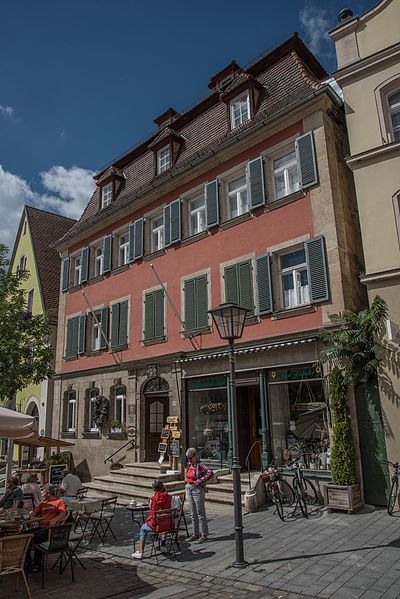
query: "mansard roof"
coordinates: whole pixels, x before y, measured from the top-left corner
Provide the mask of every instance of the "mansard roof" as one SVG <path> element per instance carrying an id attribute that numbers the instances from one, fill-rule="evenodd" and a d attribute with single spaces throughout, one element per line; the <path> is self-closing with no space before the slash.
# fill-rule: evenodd
<path id="1" fill-rule="evenodd" d="M 257 111 L 254 118 L 231 131 L 225 103 L 221 100 L 219 91 L 215 91 L 188 111 L 180 115 L 174 115 L 174 121 L 165 129 L 169 134 L 173 132 L 181 137 L 183 141 L 178 157 L 169 171 L 156 176 L 154 165 L 154 153 L 151 149 L 165 133 L 160 129 L 133 149 L 111 163 L 116 168 L 123 170 L 126 178 L 118 197 L 109 208 L 107 214 L 128 203 L 147 190 L 167 179 L 169 173 L 173 175 L 212 150 L 216 150 L 240 131 L 251 130 L 258 122 L 294 105 L 321 87 L 328 75 L 296 33 L 291 38 L 262 57 L 243 72 L 243 76 L 254 79 L 261 91 Z M 100 190 L 97 188 L 78 222 L 62 241 L 66 240 L 103 218 L 100 208 Z M 95 178 L 100 180 L 104 178 L 111 165 L 107 165 Z M 232 62 L 226 69 L 233 71 L 243 70 Z"/>

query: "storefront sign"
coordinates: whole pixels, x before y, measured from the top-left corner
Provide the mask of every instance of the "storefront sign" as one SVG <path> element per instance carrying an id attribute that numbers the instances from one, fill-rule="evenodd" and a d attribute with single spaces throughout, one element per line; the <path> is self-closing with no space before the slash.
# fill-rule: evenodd
<path id="1" fill-rule="evenodd" d="M 304 380 L 322 379 L 322 370 L 320 366 L 306 366 L 304 367 L 281 368 L 274 370 L 269 370 L 268 375 L 268 379 L 270 383 L 298 382 Z"/>
<path id="2" fill-rule="evenodd" d="M 51 465 L 49 468 L 49 480 L 50 484 L 55 485 L 60 485 L 62 481 L 63 477 L 64 470 L 68 468 L 67 464 L 60 464 L 58 465 Z"/>
<path id="3" fill-rule="evenodd" d="M 171 456 L 178 457 L 180 453 L 180 445 L 179 441 L 171 440 L 169 442 L 169 455 Z"/>
<path id="4" fill-rule="evenodd" d="M 177 416 L 168 416 L 166 420 L 167 423 L 170 424 L 178 424 L 179 422 L 179 417 Z"/>
<path id="5" fill-rule="evenodd" d="M 181 435 L 181 431 L 177 430 L 172 430 L 171 433 L 172 438 L 175 439 L 180 439 Z"/>
<path id="6" fill-rule="evenodd" d="M 216 377 L 202 377 L 188 380 L 188 387 L 189 391 L 201 390 L 208 389 L 226 387 L 227 385 L 225 376 L 218 376 L 220 377 L 214 376 Z"/>

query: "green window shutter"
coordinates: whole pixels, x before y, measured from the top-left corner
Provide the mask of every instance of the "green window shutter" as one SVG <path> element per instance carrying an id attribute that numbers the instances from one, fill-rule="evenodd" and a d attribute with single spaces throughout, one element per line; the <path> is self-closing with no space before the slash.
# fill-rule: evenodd
<path id="1" fill-rule="evenodd" d="M 250 260 L 249 262 L 240 263 L 238 266 L 239 295 L 239 305 L 249 310 L 248 317 L 254 314 L 253 284 L 252 279 L 252 269 Z"/>
<path id="2" fill-rule="evenodd" d="M 89 247 L 86 247 L 81 250 L 81 283 L 83 283 L 87 281 L 89 276 Z"/>
<path id="3" fill-rule="evenodd" d="M 109 317 L 109 307 L 105 307 L 101 309 L 101 314 L 100 321 L 101 327 L 103 334 L 101 334 L 100 344 L 100 348 L 103 349 L 107 348 L 107 344 L 106 340 L 108 340 Z"/>
<path id="4" fill-rule="evenodd" d="M 145 296 L 145 303 L 144 308 L 145 312 L 144 325 L 144 340 L 150 340 L 155 338 L 154 329 L 154 293 L 146 293 Z"/>
<path id="5" fill-rule="evenodd" d="M 207 279 L 207 275 L 203 275 L 196 278 L 196 292 L 197 308 L 196 312 L 197 328 L 198 329 L 204 328 L 208 326 L 208 298 Z"/>
<path id="6" fill-rule="evenodd" d="M 231 265 L 233 266 L 226 267 L 224 271 L 225 287 L 225 294 L 226 302 L 230 302 L 235 304 L 239 304 L 239 297 L 238 274 L 238 265 Z"/>
<path id="7" fill-rule="evenodd" d="M 184 295 L 185 317 L 185 326 L 188 331 L 194 330 L 197 328 L 196 317 L 196 290 L 195 279 L 191 279 L 184 282 Z"/>
<path id="8" fill-rule="evenodd" d="M 318 183 L 318 174 L 317 170 L 315 150 L 313 132 L 311 131 L 297 138 L 295 143 L 300 185 L 303 190 Z"/>
<path id="9" fill-rule="evenodd" d="M 215 181 L 210 182 L 205 185 L 205 193 L 206 215 L 207 228 L 210 228 L 214 226 L 219 224 L 219 214 L 218 181 L 214 180 Z"/>
<path id="10" fill-rule="evenodd" d="M 247 180 L 249 200 L 249 204 L 250 210 L 265 204 L 265 196 L 264 173 L 263 159 L 260 157 L 256 159 L 248 162 L 246 172 L 247 176 Z"/>
<path id="11" fill-rule="evenodd" d="M 143 257 L 143 250 L 144 242 L 143 244 L 144 236 L 144 219 L 142 218 L 135 221 L 134 226 L 135 233 L 134 238 L 134 261 Z"/>
<path id="12" fill-rule="evenodd" d="M 111 316 L 111 348 L 118 347 L 119 343 L 119 330 L 120 308 L 120 304 L 116 303 L 112 305 Z"/>
<path id="13" fill-rule="evenodd" d="M 78 317 L 78 354 L 82 354 L 85 353 L 86 331 L 86 315 L 82 315 Z"/>
<path id="14" fill-rule="evenodd" d="M 62 272 L 63 270 L 62 281 L 62 291 L 65 292 L 68 290 L 69 284 L 69 277 L 70 259 L 66 257 L 63 261 L 63 265 Z"/>
<path id="15" fill-rule="evenodd" d="M 171 208 L 170 204 L 169 204 L 164 207 L 164 245 L 168 247 L 171 243 Z"/>
<path id="16" fill-rule="evenodd" d="M 310 239 L 305 242 L 305 246 L 308 272 L 311 302 L 313 303 L 325 301 L 329 299 L 329 291 L 327 269 L 327 264 L 324 240 L 324 236 L 320 236 Z"/>
<path id="17" fill-rule="evenodd" d="M 75 320 L 76 319 L 72 318 L 67 320 L 66 331 L 66 342 L 65 357 L 69 358 L 69 357 L 76 355 L 73 350 L 73 336 L 74 322 Z"/>
<path id="18" fill-rule="evenodd" d="M 128 322 L 128 301 L 124 301 L 120 303 L 119 324 L 119 346 L 124 346 L 127 344 Z"/>
<path id="19" fill-rule="evenodd" d="M 129 225 L 129 262 L 133 262 L 135 259 L 135 223 L 133 223 Z"/>
<path id="20" fill-rule="evenodd" d="M 158 290 L 154 292 L 154 330 L 155 338 L 159 338 L 164 337 L 164 290 Z"/>
<path id="21" fill-rule="evenodd" d="M 258 295 L 258 304 L 259 314 L 271 313 L 273 310 L 273 304 L 271 280 L 270 259 L 269 254 L 256 258 L 256 267 Z"/>
<path id="22" fill-rule="evenodd" d="M 170 203 L 170 244 L 175 243 L 181 241 L 181 203 L 180 198 Z"/>
<path id="23" fill-rule="evenodd" d="M 109 235 L 104 237 L 103 244 L 103 273 L 110 272 L 112 267 L 112 235 Z"/>

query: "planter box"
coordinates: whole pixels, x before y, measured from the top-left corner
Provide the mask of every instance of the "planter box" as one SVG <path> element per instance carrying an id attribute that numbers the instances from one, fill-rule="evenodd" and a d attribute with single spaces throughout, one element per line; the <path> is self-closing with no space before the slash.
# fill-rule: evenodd
<path id="1" fill-rule="evenodd" d="M 360 485 L 358 484 L 350 486 L 344 486 L 329 484 L 325 486 L 325 500 L 329 513 L 332 509 L 337 510 L 346 511 L 350 514 L 362 508 L 363 504 L 362 502 Z"/>

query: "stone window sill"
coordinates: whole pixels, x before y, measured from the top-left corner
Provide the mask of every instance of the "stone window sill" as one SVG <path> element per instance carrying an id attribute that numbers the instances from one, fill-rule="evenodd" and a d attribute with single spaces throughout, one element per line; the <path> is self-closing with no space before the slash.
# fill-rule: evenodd
<path id="1" fill-rule="evenodd" d="M 127 436 L 125 432 L 118 433 L 114 432 L 111 432 L 107 433 L 107 438 L 111 440 L 123 440 L 127 439 Z"/>
<path id="2" fill-rule="evenodd" d="M 74 431 L 64 431 L 60 433 L 60 437 L 62 438 L 69 439 L 73 439 L 77 438 L 76 432 Z"/>
<path id="3" fill-rule="evenodd" d="M 67 356 L 69 357 L 64 356 L 64 361 L 68 362 L 73 361 L 78 359 L 80 357 L 77 355 L 73 356 Z"/>
<path id="4" fill-rule="evenodd" d="M 291 317 L 314 312 L 317 310 L 316 306 L 312 304 L 305 305 L 274 312 L 272 316 L 272 320 L 278 320 Z"/>
<path id="5" fill-rule="evenodd" d="M 125 344 L 120 346 L 111 347 L 110 350 L 111 353 L 123 351 L 129 349 L 129 344 Z"/>
<path id="6" fill-rule="evenodd" d="M 144 261 L 150 261 L 156 258 L 165 254 L 166 254 L 166 250 L 165 248 L 161 248 L 163 249 L 151 253 L 144 257 L 143 258 Z"/>
<path id="7" fill-rule="evenodd" d="M 87 439 L 100 439 L 100 435 L 99 431 L 84 431 L 86 432 L 82 432 L 82 438 Z"/>
<path id="8" fill-rule="evenodd" d="M 166 343 L 167 341 L 167 339 L 164 335 L 163 337 L 157 338 L 158 339 L 144 340 L 142 341 L 142 345 L 145 347 L 161 343 Z"/>
<path id="9" fill-rule="evenodd" d="M 129 270 L 130 266 L 130 264 L 129 263 L 118 267 L 112 270 L 111 275 L 112 276 L 116 275 L 127 270 Z"/>
<path id="10" fill-rule="evenodd" d="M 306 195 L 304 191 L 301 190 L 294 193 L 279 199 L 273 200 L 266 205 L 265 209 L 267 212 L 281 207 L 291 203 L 305 197 Z"/>
<path id="11" fill-rule="evenodd" d="M 101 281 L 102 281 L 105 276 L 106 275 L 110 273 L 104 273 L 104 274 L 93 277 L 89 279 L 85 282 L 89 285 L 95 284 Z"/>
<path id="12" fill-rule="evenodd" d="M 186 338 L 200 335 L 209 334 L 212 332 L 211 327 L 208 326 L 200 329 L 191 330 L 187 331 L 182 330 L 181 333 L 182 337 Z"/>
<path id="13" fill-rule="evenodd" d="M 241 223 L 249 220 L 253 218 L 253 216 L 252 212 L 247 212 L 243 214 L 226 221 L 220 224 L 220 230 L 224 230 L 234 226 Z"/>
<path id="14" fill-rule="evenodd" d="M 181 241 L 181 246 L 184 246 L 189 245 L 207 237 L 209 235 L 208 230 L 204 230 L 204 231 L 186 238 L 185 239 Z"/>

